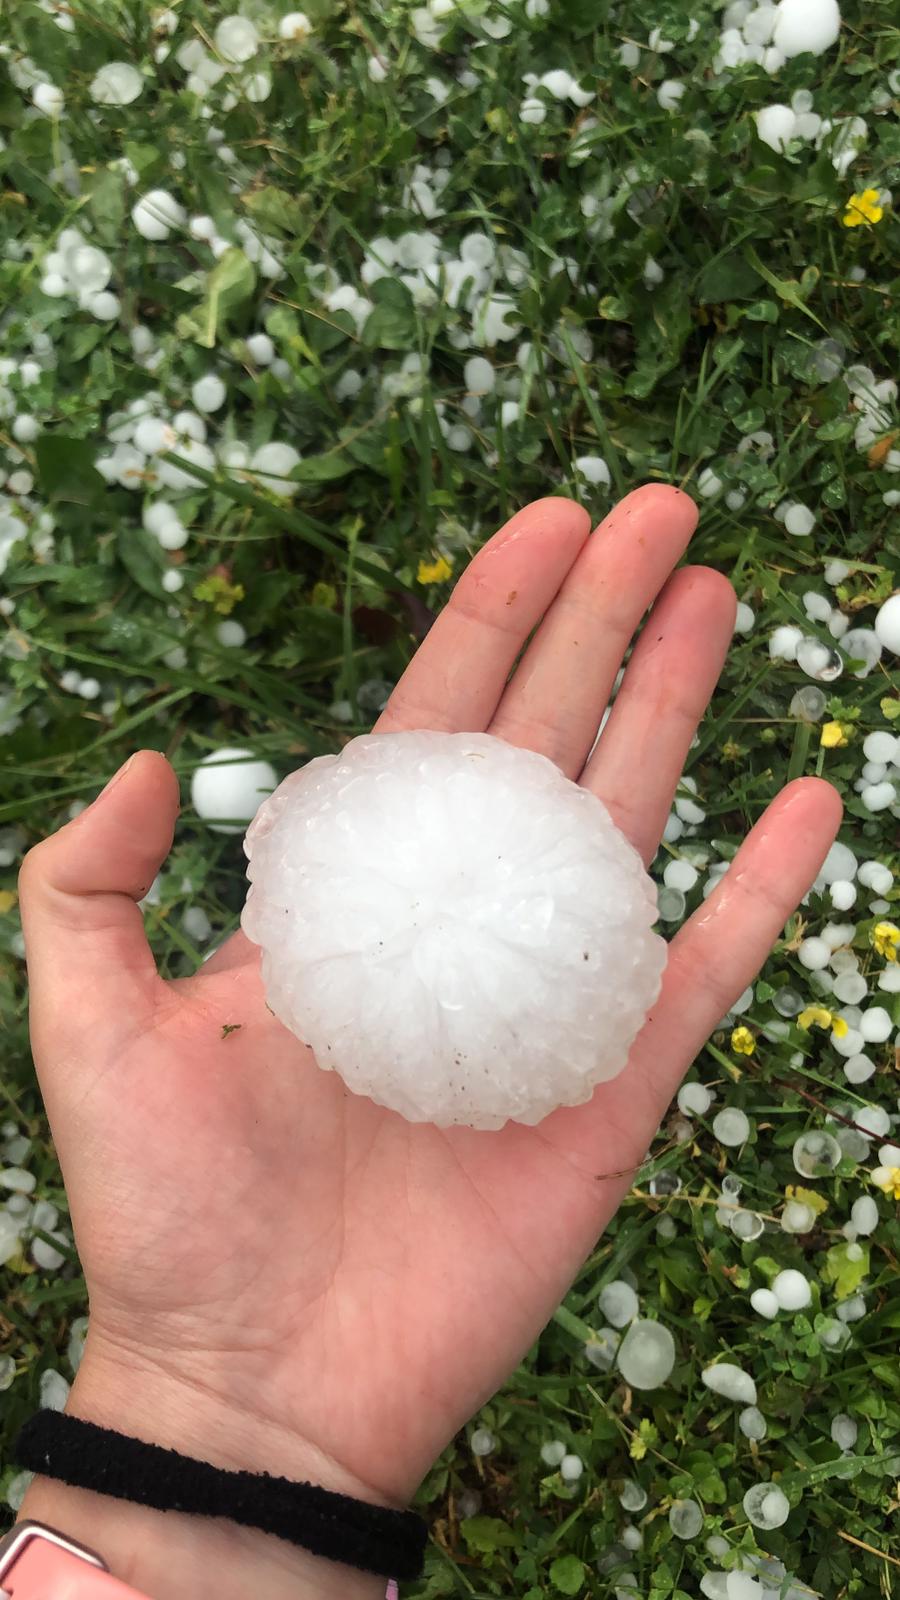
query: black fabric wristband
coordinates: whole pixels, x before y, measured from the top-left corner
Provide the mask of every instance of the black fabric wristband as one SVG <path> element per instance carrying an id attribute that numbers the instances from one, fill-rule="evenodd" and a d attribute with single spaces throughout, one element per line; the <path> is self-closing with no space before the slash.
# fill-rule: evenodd
<path id="1" fill-rule="evenodd" d="M 226 1470 L 54 1410 L 40 1410 L 22 1426 L 12 1456 L 20 1466 L 72 1485 L 157 1509 L 226 1519 L 270 1533 L 323 1557 L 384 1576 L 410 1581 L 421 1573 L 428 1529 L 415 1512 L 381 1507 L 312 1484 L 259 1473 Z"/>

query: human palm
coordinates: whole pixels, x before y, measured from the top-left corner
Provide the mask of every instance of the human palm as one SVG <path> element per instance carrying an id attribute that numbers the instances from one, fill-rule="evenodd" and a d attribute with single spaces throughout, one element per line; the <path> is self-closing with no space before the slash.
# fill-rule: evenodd
<path id="1" fill-rule="evenodd" d="M 199 1440 L 224 1410 L 237 1417 L 259 1467 L 302 1461 L 308 1477 L 402 1503 L 454 1433 L 503 1380 L 543 1326 L 620 1200 L 695 1052 L 755 972 L 818 868 L 840 820 L 835 791 L 814 779 L 788 786 L 756 826 L 724 880 L 673 941 L 662 992 L 621 1076 L 598 1087 L 588 1105 L 558 1111 L 533 1128 L 511 1123 L 497 1133 L 417 1125 L 348 1092 L 266 1009 L 257 950 L 238 933 L 192 977 L 168 984 L 155 973 L 137 905 L 170 845 L 178 786 L 163 757 L 145 751 L 97 804 L 30 854 L 22 879 L 36 1065 L 67 1188 L 91 1301 L 91 1333 L 79 1383 L 85 1416 L 123 1401 L 129 1372 L 162 1377 L 196 1415 Z M 526 507 L 474 558 L 398 686 L 375 729 L 483 730 L 551 757 L 566 775 L 595 791 L 648 863 L 654 855 L 695 728 L 713 688 L 733 628 L 734 597 L 726 579 L 705 568 L 685 568 L 667 581 L 695 526 L 695 507 L 678 491 L 655 485 L 630 494 L 591 537 L 587 515 L 570 501 L 549 498 Z M 626 646 L 661 587 L 599 742 L 594 739 Z M 134 1430 L 152 1438 L 153 1415 L 133 1408 Z"/>

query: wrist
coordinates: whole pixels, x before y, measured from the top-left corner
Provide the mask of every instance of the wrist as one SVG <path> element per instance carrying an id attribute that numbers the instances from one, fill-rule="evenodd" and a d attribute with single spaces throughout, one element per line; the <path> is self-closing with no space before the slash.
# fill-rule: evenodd
<path id="1" fill-rule="evenodd" d="M 268 1600 L 382 1600 L 388 1575 L 372 1575 L 319 1557 L 280 1538 L 218 1518 L 159 1511 L 37 1475 L 27 1492 L 18 1517 L 43 1521 L 99 1552 L 115 1575 L 156 1600 L 245 1600 L 249 1593 L 265 1594 Z M 274 1427 L 228 1406 L 196 1387 L 129 1360 L 90 1354 L 90 1343 L 65 1408 L 71 1414 L 230 1470 L 263 1471 L 297 1481 L 306 1480 L 378 1505 L 390 1503 L 348 1473 L 323 1450 L 298 1437 L 288 1427 Z"/>

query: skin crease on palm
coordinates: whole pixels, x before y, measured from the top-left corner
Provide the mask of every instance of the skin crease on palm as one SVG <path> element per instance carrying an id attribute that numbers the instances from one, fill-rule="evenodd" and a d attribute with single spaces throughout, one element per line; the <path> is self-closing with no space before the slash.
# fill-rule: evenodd
<path id="1" fill-rule="evenodd" d="M 224 1465 L 301 1476 L 387 1504 L 404 1504 L 449 1439 L 502 1383 L 547 1321 L 619 1203 L 695 1053 L 761 964 L 817 872 L 839 824 L 840 800 L 828 785 L 812 778 L 789 785 L 757 823 L 725 879 L 673 940 L 662 993 L 619 1078 L 599 1086 L 589 1104 L 493 1133 L 415 1125 L 352 1094 L 266 1011 L 256 949 L 238 932 L 192 977 L 167 984 L 157 976 L 136 905 L 171 848 L 179 785 L 162 755 L 143 751 L 94 805 L 28 855 L 21 884 L 30 981 L 34 1053 L 90 1294 L 91 1333 L 69 1410 Z M 483 730 L 551 757 L 566 775 L 597 793 L 648 863 L 653 859 L 693 734 L 715 684 L 732 634 L 735 598 L 727 579 L 707 568 L 675 568 L 696 526 L 696 507 L 684 493 L 659 484 L 629 494 L 594 532 L 578 504 L 552 497 L 527 505 L 474 557 L 393 694 L 375 729 Z M 622 656 L 651 604 L 607 727 L 591 752 Z M 26 1498 L 25 1514 L 40 1515 L 40 1479 Z"/>

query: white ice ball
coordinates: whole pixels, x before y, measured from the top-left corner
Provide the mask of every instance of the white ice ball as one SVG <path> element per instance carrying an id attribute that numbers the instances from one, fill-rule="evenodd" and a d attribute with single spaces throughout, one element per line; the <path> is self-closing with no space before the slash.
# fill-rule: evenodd
<path id="1" fill-rule="evenodd" d="M 115 61 L 107 64 L 98 70 L 89 87 L 90 98 L 97 104 L 116 106 L 123 106 L 133 103 L 140 95 L 145 84 L 141 73 L 130 63 Z"/>
<path id="2" fill-rule="evenodd" d="M 246 934 L 263 948 L 262 969 L 269 1006 L 285 1025 L 312 1047 L 321 1068 L 336 1070 L 349 1088 L 416 1121 L 499 1129 L 509 1119 L 534 1125 L 557 1107 L 587 1102 L 597 1084 L 618 1074 L 660 988 L 667 946 L 651 929 L 656 916 L 655 889 L 636 854 L 595 795 L 566 779 L 548 758 L 481 733 L 421 732 L 361 735 L 336 755 L 317 757 L 286 779 L 262 807 L 245 840 L 251 886 L 241 920 Z"/>
<path id="3" fill-rule="evenodd" d="M 790 107 L 783 104 L 773 104 L 763 108 L 756 113 L 757 134 L 760 139 L 774 150 L 783 152 L 794 135 L 796 124 L 796 115 Z"/>
<path id="4" fill-rule="evenodd" d="M 895 654 L 900 655 L 900 591 L 885 601 L 877 614 L 874 625 L 875 633 L 882 646 Z"/>
<path id="5" fill-rule="evenodd" d="M 191 789 L 192 804 L 199 817 L 210 822 L 212 831 L 223 833 L 240 833 L 245 823 L 252 819 L 264 798 L 272 792 L 278 781 L 276 773 L 268 762 L 254 758 L 252 751 L 227 747 L 218 749 L 203 759 L 193 774 Z"/>
<path id="6" fill-rule="evenodd" d="M 837 41 L 841 23 L 840 9 L 836 0 L 781 0 L 773 33 L 773 44 L 787 58 L 806 52 L 822 54 Z"/>

